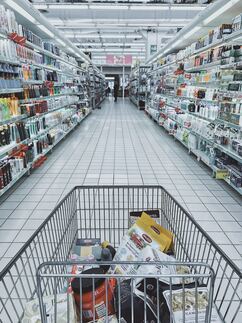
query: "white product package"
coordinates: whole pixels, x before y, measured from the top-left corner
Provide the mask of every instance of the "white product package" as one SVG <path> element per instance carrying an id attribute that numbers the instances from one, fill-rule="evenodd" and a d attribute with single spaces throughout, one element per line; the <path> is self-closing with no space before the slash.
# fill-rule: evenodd
<path id="1" fill-rule="evenodd" d="M 96 321 L 98 323 L 118 323 L 118 321 L 116 315 L 110 315 L 112 316 L 108 316 L 107 320 L 106 317 L 101 318 Z"/>
<path id="2" fill-rule="evenodd" d="M 184 323 L 183 310 L 184 306 L 183 302 L 185 299 L 185 323 L 192 323 L 196 322 L 196 314 L 198 323 L 206 323 L 206 315 L 208 308 L 208 295 L 209 297 L 208 291 L 206 287 L 198 287 L 197 290 L 197 301 L 194 293 L 196 292 L 195 288 L 188 288 L 176 290 L 172 290 L 172 297 L 173 319 L 173 323 Z M 211 323 L 222 323 L 220 318 L 215 307 L 212 307 Z M 170 290 L 168 290 L 163 292 L 163 294 L 170 312 L 171 312 L 170 301 Z M 196 301 L 197 303 L 197 311 L 196 308 Z M 185 291 L 185 297 L 183 292 Z"/>
<path id="3" fill-rule="evenodd" d="M 163 262 L 163 264 L 154 264 L 142 265 L 137 268 L 136 273 L 138 275 L 146 275 L 144 276 L 153 275 L 180 275 L 178 274 L 186 275 L 190 275 L 190 270 L 188 266 L 178 265 L 165 265 L 164 262 L 175 262 L 176 260 L 175 258 L 164 253 L 156 249 L 151 248 L 150 246 L 146 246 L 139 254 L 138 261 L 151 262 Z M 176 277 L 171 278 L 167 277 L 160 276 L 159 280 L 170 285 L 170 281 L 173 284 L 182 284 L 184 279 L 185 284 L 191 283 L 193 281 L 192 278 L 184 276 L 184 278 Z M 137 279 L 137 284 L 140 280 L 142 279 Z"/>
<path id="4" fill-rule="evenodd" d="M 67 294 L 57 294 L 56 299 L 57 322 L 60 323 L 69 323 L 67 322 L 75 323 L 77 322 L 76 317 L 74 306 L 74 302 L 72 294 L 68 294 L 69 304 L 68 306 L 67 302 Z M 41 318 L 39 306 L 39 302 L 38 298 L 26 303 L 23 320 L 22 318 L 22 323 L 41 323 Z M 46 310 L 47 319 L 47 323 L 55 323 L 55 310 L 54 299 L 55 297 L 52 295 L 45 297 L 43 299 Z M 69 306 L 69 320 L 68 317 L 68 308 Z"/>

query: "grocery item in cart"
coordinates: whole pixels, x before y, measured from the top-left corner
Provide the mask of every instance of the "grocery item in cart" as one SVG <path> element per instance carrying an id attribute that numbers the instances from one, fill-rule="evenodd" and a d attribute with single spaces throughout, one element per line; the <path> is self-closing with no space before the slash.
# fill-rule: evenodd
<path id="1" fill-rule="evenodd" d="M 73 296 L 68 294 L 58 294 L 55 296 L 53 295 L 47 296 L 43 298 L 46 315 L 47 322 L 50 323 L 58 322 L 59 323 L 65 323 L 69 322 L 73 323 L 77 322 L 76 316 L 76 312 L 74 309 L 74 305 Z M 25 306 L 24 316 L 21 323 L 41 323 L 41 318 L 39 304 L 39 299 L 34 299 L 34 300 L 27 302 Z M 55 313 L 56 315 L 56 321 L 55 320 Z M 56 305 L 54 304 L 56 300 Z M 67 316 L 69 312 L 69 317 Z M 69 305 L 68 303 L 69 300 Z"/>
<path id="2" fill-rule="evenodd" d="M 143 322 L 150 323 L 158 323 L 156 312 L 156 307 L 151 300 L 147 294 L 146 295 L 137 289 L 133 286 L 133 289 L 131 286 L 131 279 L 125 280 L 120 283 L 120 285 L 117 285 L 115 289 L 115 302 L 116 316 L 118 317 L 120 316 L 124 322 L 128 322 L 139 323 Z M 131 320 L 133 315 L 133 321 Z"/>
<path id="3" fill-rule="evenodd" d="M 176 261 L 175 258 L 166 254 L 162 252 L 157 249 L 151 248 L 150 246 L 146 246 L 139 254 L 138 261 L 151 262 L 160 262 L 156 264 L 145 265 L 141 265 L 137 268 L 136 273 L 139 276 L 145 275 L 146 276 L 150 274 L 152 275 L 156 274 L 159 275 L 159 280 L 164 282 L 168 284 L 183 284 L 181 283 L 187 284 L 193 282 L 192 278 L 187 277 L 190 273 L 190 269 L 188 266 L 171 264 L 169 264 Z M 163 276 L 165 275 L 178 275 L 180 274 L 185 276 L 183 277 L 173 277 L 171 278 Z M 141 279 L 136 279 L 137 284 Z M 166 264 L 167 261 L 167 266 Z"/>
<path id="4" fill-rule="evenodd" d="M 80 315 L 82 315 L 83 322 L 91 322 L 94 318 L 97 319 L 104 317 L 107 315 L 111 315 L 115 314 L 113 303 L 113 293 L 116 283 L 116 279 L 112 278 L 108 279 L 102 278 L 84 278 L 83 275 L 101 275 L 105 274 L 104 268 L 92 268 L 82 272 L 81 278 L 74 278 L 71 283 L 71 285 L 74 295 L 76 306 L 78 311 L 82 308 Z M 108 300 L 106 305 L 106 299 Z M 80 302 L 82 303 L 80 307 Z"/>
<path id="5" fill-rule="evenodd" d="M 151 218 L 155 219 L 159 219 L 160 217 L 160 211 L 158 210 L 145 210 L 143 211 L 131 211 L 129 214 L 129 227 L 131 227 L 138 219 L 139 218 L 141 217 L 143 212 L 144 212 L 150 216 Z"/>
<path id="6" fill-rule="evenodd" d="M 172 307 L 173 323 L 183 323 L 185 314 L 185 323 L 192 323 L 196 322 L 196 314 L 198 323 L 205 323 L 206 321 L 208 306 L 208 297 L 209 293 L 206 287 L 198 287 L 197 289 L 193 288 L 187 288 L 176 290 L 172 290 Z M 212 309 L 211 319 L 210 323 L 222 323 L 222 322 L 214 306 Z M 171 290 L 167 290 L 163 292 L 163 294 L 165 299 L 170 312 L 171 312 L 170 299 Z M 185 312 L 183 311 L 185 307 Z"/>
<path id="7" fill-rule="evenodd" d="M 120 322 L 118 322 L 118 320 L 116 316 L 117 315 L 111 315 L 113 316 L 104 317 L 100 319 L 97 320 L 96 323 L 127 323 L 124 321 L 122 321 L 122 318 Z"/>
<path id="8" fill-rule="evenodd" d="M 91 238 L 93 239 L 77 239 L 76 244 L 73 250 L 74 253 L 81 257 L 90 257 L 91 255 L 96 259 L 100 259 L 101 255 L 101 248 L 102 250 L 101 244 L 101 240 L 96 238 Z"/>
<path id="9" fill-rule="evenodd" d="M 136 222 L 128 231 L 124 236 L 114 258 L 114 261 L 137 261 L 139 257 L 140 252 L 148 245 L 155 249 L 165 252 L 169 252 L 172 248 L 173 241 L 173 237 L 172 233 L 161 226 L 154 221 L 150 216 L 143 212 L 142 215 Z M 134 266 L 127 264 L 124 264 L 115 266 L 114 272 L 122 274 L 136 274 L 136 269 Z"/>

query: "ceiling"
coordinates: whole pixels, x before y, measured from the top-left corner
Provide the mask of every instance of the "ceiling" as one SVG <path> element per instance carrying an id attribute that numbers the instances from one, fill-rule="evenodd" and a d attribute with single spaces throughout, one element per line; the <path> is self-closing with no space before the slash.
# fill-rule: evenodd
<path id="1" fill-rule="evenodd" d="M 180 4 L 181 0 L 153 1 L 145 0 L 133 1 L 94 1 L 62 0 L 58 1 L 54 0 L 31 0 L 34 5 L 48 20 L 53 25 L 66 37 L 75 45 L 82 49 L 85 52 L 91 52 L 94 63 L 104 63 L 107 55 L 111 54 L 119 56 L 126 55 L 131 55 L 136 58 L 141 60 L 145 60 L 152 54 L 149 47 L 154 46 L 159 50 L 175 37 L 178 31 L 185 26 L 207 6 L 206 0 L 190 0 L 191 4 Z"/>

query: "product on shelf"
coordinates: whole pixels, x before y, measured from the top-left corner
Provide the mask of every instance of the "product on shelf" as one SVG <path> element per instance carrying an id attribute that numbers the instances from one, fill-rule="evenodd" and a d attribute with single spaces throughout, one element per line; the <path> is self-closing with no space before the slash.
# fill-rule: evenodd
<path id="1" fill-rule="evenodd" d="M 242 157 L 242 107 L 241 86 L 242 74 L 241 70 L 242 54 L 241 46 L 229 40 L 238 37 L 238 33 L 241 29 L 241 15 L 233 19 L 233 24 L 223 24 L 211 31 L 207 35 L 176 54 L 170 54 L 161 60 L 161 65 L 153 65 L 147 75 L 146 110 L 149 115 L 192 152 L 196 155 L 197 159 L 202 161 L 211 168 L 216 178 L 225 180 L 242 194 L 242 190 L 240 190 Z M 231 159 L 230 163 L 233 167 L 222 166 L 221 154 L 225 155 Z"/>

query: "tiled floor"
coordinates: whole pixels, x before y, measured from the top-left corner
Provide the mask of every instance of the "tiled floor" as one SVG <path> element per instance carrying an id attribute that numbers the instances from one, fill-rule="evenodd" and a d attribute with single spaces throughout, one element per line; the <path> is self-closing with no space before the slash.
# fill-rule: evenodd
<path id="1" fill-rule="evenodd" d="M 0 206 L 0 270 L 10 260 L 47 216 L 58 201 L 75 185 L 90 184 L 161 184 L 186 208 L 211 236 L 238 265 L 242 270 L 242 199 L 224 183 L 213 179 L 210 172 L 203 164 L 199 164 L 194 157 L 189 156 L 187 150 L 149 119 L 142 111 L 138 111 L 128 100 L 121 100 L 115 105 L 110 97 L 103 105 L 101 110 L 96 110 L 72 133 L 54 151 L 48 158 L 45 164 L 16 186 L 12 192 L 5 196 Z"/>

